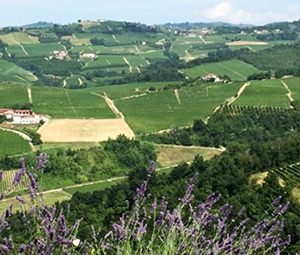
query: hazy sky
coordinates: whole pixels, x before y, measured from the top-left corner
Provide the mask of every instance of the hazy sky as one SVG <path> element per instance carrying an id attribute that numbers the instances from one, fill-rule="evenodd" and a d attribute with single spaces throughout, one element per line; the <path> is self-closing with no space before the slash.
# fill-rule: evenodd
<path id="1" fill-rule="evenodd" d="M 232 23 L 238 23 L 260 25 L 280 21 L 293 21 L 299 19 L 300 5 L 300 0 L 194 0 L 92 0 L 0 0 L 0 27 L 9 26 L 19 26 L 42 21 L 64 24 L 76 22 L 79 19 L 84 20 L 105 19 L 121 21 L 129 21 L 145 23 L 149 25 L 154 24 L 160 24 L 170 22 L 203 22 L 220 21 Z"/>

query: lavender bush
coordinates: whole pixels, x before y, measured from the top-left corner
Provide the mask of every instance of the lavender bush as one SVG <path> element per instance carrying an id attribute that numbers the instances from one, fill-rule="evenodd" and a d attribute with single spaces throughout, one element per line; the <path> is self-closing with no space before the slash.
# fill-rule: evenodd
<path id="1" fill-rule="evenodd" d="M 93 242 L 89 243 L 76 237 L 80 219 L 71 226 L 67 226 L 66 217 L 61 211 L 58 215 L 55 207 L 46 205 L 33 175 L 29 173 L 30 183 L 29 187 L 30 195 L 30 203 L 21 197 L 16 197 L 20 204 L 24 226 L 26 230 L 27 242 L 17 246 L 14 242 L 11 234 L 3 238 L 3 232 L 9 232 L 10 228 L 7 219 L 12 215 L 12 205 L 3 213 L 0 219 L 0 229 L 1 241 L 0 248 L 1 254 L 17 254 L 21 255 L 34 254 L 52 254 L 56 255 L 63 254 L 126 254 L 130 255 L 137 254 L 153 255 L 196 254 L 202 255 L 225 254 L 279 254 L 289 244 L 289 240 L 282 240 L 281 235 L 284 223 L 283 216 L 289 204 L 280 205 L 280 197 L 275 199 L 271 206 L 272 210 L 268 213 L 256 224 L 250 228 L 246 227 L 246 223 L 249 219 L 242 219 L 244 208 L 240 210 L 236 216 L 229 218 L 233 207 L 226 204 L 217 209 L 216 204 L 221 196 L 213 194 L 207 198 L 205 202 L 195 206 L 191 203 L 194 197 L 192 193 L 197 173 L 192 177 L 184 197 L 179 199 L 177 207 L 171 210 L 168 209 L 168 203 L 164 197 L 158 200 L 147 193 L 147 184 L 154 170 L 154 162 L 151 162 L 147 179 L 137 188 L 130 214 L 121 216 L 118 223 L 113 223 L 111 231 L 104 235 L 97 231 L 91 226 L 93 233 Z M 22 168 L 16 175 L 13 181 L 13 185 L 18 184 L 26 173 L 24 160 L 21 160 Z M 38 160 L 36 169 L 40 169 L 46 162 L 44 153 Z M 29 206 L 30 210 L 25 210 L 24 204 Z M 0 197 L 3 199 L 5 192 Z M 128 207 L 129 203 L 125 201 Z"/>

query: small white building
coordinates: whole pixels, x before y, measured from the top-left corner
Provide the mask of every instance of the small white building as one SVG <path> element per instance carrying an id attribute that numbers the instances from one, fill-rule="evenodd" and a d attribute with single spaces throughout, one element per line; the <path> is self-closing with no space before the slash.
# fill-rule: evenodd
<path id="1" fill-rule="evenodd" d="M 206 76 L 201 77 L 202 80 L 207 80 L 208 81 L 212 79 L 214 79 L 214 82 L 220 82 L 221 80 L 216 74 L 210 73 L 212 74 L 209 74 Z"/>
<path id="2" fill-rule="evenodd" d="M 96 55 L 97 54 L 91 53 L 83 53 L 82 56 L 83 57 L 94 59 Z"/>
<path id="3" fill-rule="evenodd" d="M 12 124 L 38 124 L 43 118 L 43 116 L 41 115 L 37 115 L 33 114 L 31 115 L 14 115 L 13 118 Z"/>

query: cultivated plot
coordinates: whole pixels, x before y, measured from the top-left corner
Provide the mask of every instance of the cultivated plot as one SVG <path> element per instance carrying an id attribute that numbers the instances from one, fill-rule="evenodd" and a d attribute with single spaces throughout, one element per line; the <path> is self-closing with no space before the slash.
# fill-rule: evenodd
<path id="1" fill-rule="evenodd" d="M 242 85 L 241 83 L 236 83 L 232 84 L 228 84 L 212 85 L 209 87 L 202 86 L 184 87 L 177 91 L 171 90 L 165 90 L 149 93 L 143 96 L 135 97 L 125 100 L 119 99 L 114 101 L 118 108 L 125 116 L 126 120 L 136 134 L 140 134 L 145 133 L 168 129 L 173 125 L 178 127 L 189 126 L 193 123 L 194 119 L 204 119 L 212 113 L 217 106 L 236 94 L 239 89 Z"/>
<path id="2" fill-rule="evenodd" d="M 13 63 L 0 59 L 0 80 L 3 81 L 9 81 L 21 83 L 28 83 L 37 79 L 36 76 L 35 76 L 29 72 L 17 66 Z M 0 96 L 1 98 L 1 94 Z M 0 103 L 1 105 L 1 101 Z"/>
<path id="3" fill-rule="evenodd" d="M 115 116 L 108 106 L 103 98 L 99 95 L 94 94 L 88 89 L 71 90 L 60 88 L 42 87 L 32 87 L 32 97 L 34 108 L 34 112 L 42 114 L 47 114 L 53 117 L 64 118 L 114 118 Z"/>
<path id="4" fill-rule="evenodd" d="M 28 95 L 27 90 L 27 86 L 22 84 L 9 84 L 2 82 L 0 84 L 0 108 L 10 108 L 14 105 L 17 104 L 22 106 L 28 103 L 29 103 Z"/>
<path id="5" fill-rule="evenodd" d="M 250 85 L 246 88 L 240 96 L 232 105 L 247 106 L 261 106 L 268 107 L 266 106 L 276 107 L 289 108 L 290 104 L 289 99 L 287 95 L 288 92 L 279 79 L 275 80 L 253 81 L 252 80 Z"/>
<path id="6" fill-rule="evenodd" d="M 281 79 L 288 87 L 292 93 L 292 95 L 291 95 L 294 100 L 300 100 L 300 78 L 298 77 L 293 77 L 289 78 Z"/>

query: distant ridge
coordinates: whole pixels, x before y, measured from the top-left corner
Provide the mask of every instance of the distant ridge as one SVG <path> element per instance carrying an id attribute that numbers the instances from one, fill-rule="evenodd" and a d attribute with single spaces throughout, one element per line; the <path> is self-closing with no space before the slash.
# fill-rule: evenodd
<path id="1" fill-rule="evenodd" d="M 51 27 L 55 24 L 51 22 L 40 21 L 36 23 L 35 23 L 22 26 L 20 27 L 27 28 L 44 28 Z"/>
<path id="2" fill-rule="evenodd" d="M 233 24 L 222 22 L 211 22 L 207 23 L 203 22 L 198 22 L 192 23 L 188 22 L 185 22 L 181 23 L 166 23 L 158 26 L 161 26 L 167 28 L 172 28 L 189 29 L 206 28 L 208 27 L 213 28 L 226 26 L 227 27 L 236 27 L 241 28 L 248 27 L 252 27 L 255 25 L 245 24 Z"/>

